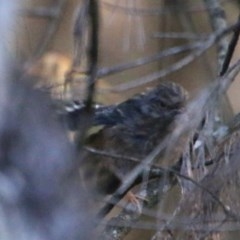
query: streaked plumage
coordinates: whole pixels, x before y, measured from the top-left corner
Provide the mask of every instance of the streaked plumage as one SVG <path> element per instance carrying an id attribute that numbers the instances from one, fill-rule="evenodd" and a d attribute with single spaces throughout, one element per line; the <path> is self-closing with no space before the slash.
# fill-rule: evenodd
<path id="1" fill-rule="evenodd" d="M 172 83 L 164 83 L 144 93 L 138 95 L 128 100 L 117 105 L 105 106 L 99 106 L 95 108 L 93 125 L 103 125 L 104 127 L 98 132 L 89 137 L 87 141 L 87 145 L 96 149 L 115 154 L 138 158 L 140 160 L 144 159 L 154 148 L 171 130 L 171 126 L 176 118 L 182 111 L 186 101 L 187 97 L 186 91 L 179 85 Z M 112 193 L 120 183 L 122 179 L 137 163 L 121 159 L 114 159 L 110 157 L 106 157 L 86 152 L 83 158 L 83 174 L 84 178 L 103 192 Z M 76 127 L 84 107 L 82 106 L 70 112 L 68 117 L 71 123 L 71 128 Z"/>

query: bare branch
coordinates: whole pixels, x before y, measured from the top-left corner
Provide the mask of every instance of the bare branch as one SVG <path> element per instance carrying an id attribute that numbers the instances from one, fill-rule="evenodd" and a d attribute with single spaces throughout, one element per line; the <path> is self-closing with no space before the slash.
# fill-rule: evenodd
<path id="1" fill-rule="evenodd" d="M 230 42 L 227 50 L 226 55 L 224 58 L 223 65 L 222 63 L 222 68 L 220 72 L 220 76 L 222 76 L 226 72 L 228 68 L 234 52 L 236 46 L 238 41 L 240 32 L 240 28 L 239 28 L 235 30 L 234 29 L 234 33 L 232 37 L 231 42 Z M 240 19 L 240 15 L 239 18 L 237 19 Z"/>
<path id="2" fill-rule="evenodd" d="M 173 48 L 166 49 L 154 55 L 147 57 L 137 59 L 132 62 L 126 63 L 121 64 L 113 67 L 99 69 L 97 74 L 99 78 L 113 74 L 114 74 L 127 70 L 142 66 L 162 59 L 163 58 L 173 55 L 177 54 L 182 53 L 196 49 L 197 49 L 201 46 L 198 41 L 197 43 L 189 44 L 181 46 L 171 47 Z"/>
<path id="3" fill-rule="evenodd" d="M 223 9 L 219 0 L 204 0 L 207 10 L 209 14 L 210 21 L 214 32 L 224 30 L 222 29 L 226 29 L 227 25 L 226 20 L 224 9 Z M 226 38 L 227 37 L 223 37 L 217 42 L 218 56 L 218 66 L 219 72 L 222 67 L 228 47 L 228 42 Z"/>

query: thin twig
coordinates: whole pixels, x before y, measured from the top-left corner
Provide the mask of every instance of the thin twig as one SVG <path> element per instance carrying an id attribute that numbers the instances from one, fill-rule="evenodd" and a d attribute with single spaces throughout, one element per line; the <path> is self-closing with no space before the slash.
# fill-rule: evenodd
<path id="1" fill-rule="evenodd" d="M 132 161 L 137 163 L 141 162 L 141 160 L 133 157 L 127 156 L 116 154 L 115 154 L 108 152 L 104 151 L 89 147 L 84 147 L 84 149 L 85 149 L 90 153 L 95 154 L 109 158 L 118 159 L 120 159 L 128 161 Z"/>
<path id="2" fill-rule="evenodd" d="M 216 227 L 223 222 L 225 224 L 216 230 L 222 232 L 228 231 L 232 231 L 239 230 L 240 226 L 240 223 L 231 219 L 227 219 L 226 220 L 225 215 L 220 214 L 216 214 L 215 219 L 207 220 L 207 219 L 200 221 L 197 219 L 191 219 L 184 217 L 179 217 L 175 219 L 174 218 L 174 223 L 172 223 L 169 227 L 170 230 L 177 230 L 181 229 L 184 231 L 192 231 L 193 229 L 197 231 L 209 231 L 209 225 L 212 225 L 212 227 Z M 139 221 L 132 223 L 128 223 L 131 228 L 131 229 L 135 229 L 156 230 L 156 224 L 151 221 L 147 221 L 147 220 L 142 221 L 138 220 Z M 102 225 L 121 228 L 123 225 L 121 222 L 113 221 L 112 222 L 106 221 L 102 221 L 101 224 Z M 164 224 L 167 220 L 168 222 L 171 217 L 171 215 L 167 215 L 167 216 L 162 213 L 162 216 L 160 220 L 159 218 L 160 223 Z"/>
<path id="3" fill-rule="evenodd" d="M 226 71 L 227 71 L 231 60 L 236 46 L 238 41 L 240 32 L 240 28 L 236 28 L 234 31 L 234 33 L 228 47 L 226 55 L 223 62 L 222 68 L 220 72 L 220 76 L 224 75 Z M 239 15 L 238 20 L 240 20 L 240 16 Z"/>
<path id="4" fill-rule="evenodd" d="M 86 107 L 86 111 L 90 113 L 93 101 L 93 100 L 95 88 L 95 81 L 97 77 L 97 73 L 98 55 L 98 42 L 99 26 L 98 5 L 98 1 L 96 0 L 89 0 L 89 17 L 91 21 L 91 30 L 89 52 L 89 76 L 87 90 Z"/>
<path id="5" fill-rule="evenodd" d="M 158 32 L 160 33 L 155 33 L 153 34 L 153 38 L 165 38 L 176 39 L 180 39 L 197 40 L 204 40 L 208 38 L 209 36 L 209 34 L 205 34 L 201 33 L 202 34 L 196 34 L 189 32 L 168 32 L 170 33 L 162 32 Z"/>
<path id="6" fill-rule="evenodd" d="M 75 23 L 74 33 L 75 49 L 75 56 L 74 60 L 73 67 L 75 67 L 81 62 L 82 52 L 83 50 L 87 51 L 88 75 L 86 80 L 87 84 L 85 104 L 84 112 L 82 117 L 78 124 L 78 133 L 75 140 L 77 146 L 80 150 L 84 145 L 84 141 L 87 131 L 91 124 L 93 111 L 92 106 L 94 96 L 95 92 L 95 82 L 97 77 L 98 53 L 98 46 L 99 22 L 98 1 L 94 0 L 85 0 L 84 9 L 80 9 Z M 83 43 L 84 34 L 86 34 L 86 26 L 83 24 L 87 22 L 87 18 L 89 21 L 88 30 L 89 37 L 89 41 L 88 46 L 84 46 Z"/>
<path id="7" fill-rule="evenodd" d="M 106 68 L 102 68 L 98 70 L 98 74 L 97 74 L 99 78 L 104 77 L 109 75 L 114 74 L 127 70 L 142 66 L 148 64 L 152 63 L 152 62 L 160 60 L 163 58 L 173 55 L 177 54 L 182 53 L 196 49 L 197 49 L 201 46 L 199 42 L 196 43 L 179 46 L 174 47 L 166 49 L 156 54 L 152 55 L 148 57 L 140 58 L 128 63 L 125 63 L 117 65 L 113 67 Z"/>
<path id="8" fill-rule="evenodd" d="M 210 22 L 212 26 L 214 32 L 224 30 L 222 29 L 226 29 L 227 25 L 226 19 L 225 12 L 219 0 L 204 0 L 206 7 L 207 10 L 209 14 Z M 227 37 L 222 37 L 217 43 L 218 52 L 217 50 L 218 55 L 218 66 L 219 72 L 222 67 L 223 61 L 224 61 L 228 46 L 228 42 L 226 38 Z"/>

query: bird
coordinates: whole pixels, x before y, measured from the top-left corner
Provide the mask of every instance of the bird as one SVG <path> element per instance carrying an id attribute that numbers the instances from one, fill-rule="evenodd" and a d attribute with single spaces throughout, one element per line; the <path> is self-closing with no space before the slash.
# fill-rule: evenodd
<path id="1" fill-rule="evenodd" d="M 139 163 L 132 161 L 127 161 L 125 158 L 121 159 L 112 158 L 110 154 L 116 154 L 120 156 L 126 156 L 142 160 L 169 134 L 176 119 L 183 112 L 188 96 L 187 92 L 181 85 L 171 82 L 165 82 L 145 92 L 138 94 L 131 98 L 118 104 L 106 106 L 94 104 L 92 127 L 101 126 L 100 130 L 89 136 L 85 142 L 86 146 L 109 153 L 109 156 L 96 154 L 86 151 L 82 156 L 82 177 L 87 184 L 85 185 L 93 187 L 95 193 L 108 194 L 112 194 L 120 186 L 126 175 Z M 68 125 L 71 130 L 76 130 L 85 106 L 84 103 L 75 102 L 72 106 L 67 108 L 67 119 Z"/>

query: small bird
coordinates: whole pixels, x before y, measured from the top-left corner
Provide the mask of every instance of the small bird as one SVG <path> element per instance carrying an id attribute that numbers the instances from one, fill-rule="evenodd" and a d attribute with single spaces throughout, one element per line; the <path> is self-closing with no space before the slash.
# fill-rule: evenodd
<path id="1" fill-rule="evenodd" d="M 171 127 L 178 115 L 182 113 L 184 107 L 187 99 L 187 92 L 179 85 L 169 82 L 160 85 L 144 93 L 135 96 L 117 105 L 104 106 L 96 105 L 94 109 L 93 126 L 101 125 L 103 126 L 100 131 L 88 137 L 86 145 L 98 150 L 104 151 L 110 154 L 115 154 L 123 156 L 133 157 L 142 160 L 156 147 L 171 130 Z M 82 159 L 82 174 L 85 181 L 98 192 L 106 194 L 110 194 L 114 192 L 121 183 L 124 178 L 138 163 L 124 159 L 114 159 L 110 156 L 94 154 L 86 151 Z M 72 131 L 77 128 L 77 123 L 81 117 L 81 113 L 84 108 L 84 104 L 80 104 L 75 102 L 74 108 L 68 108 L 69 111 L 68 118 L 69 125 Z"/>

